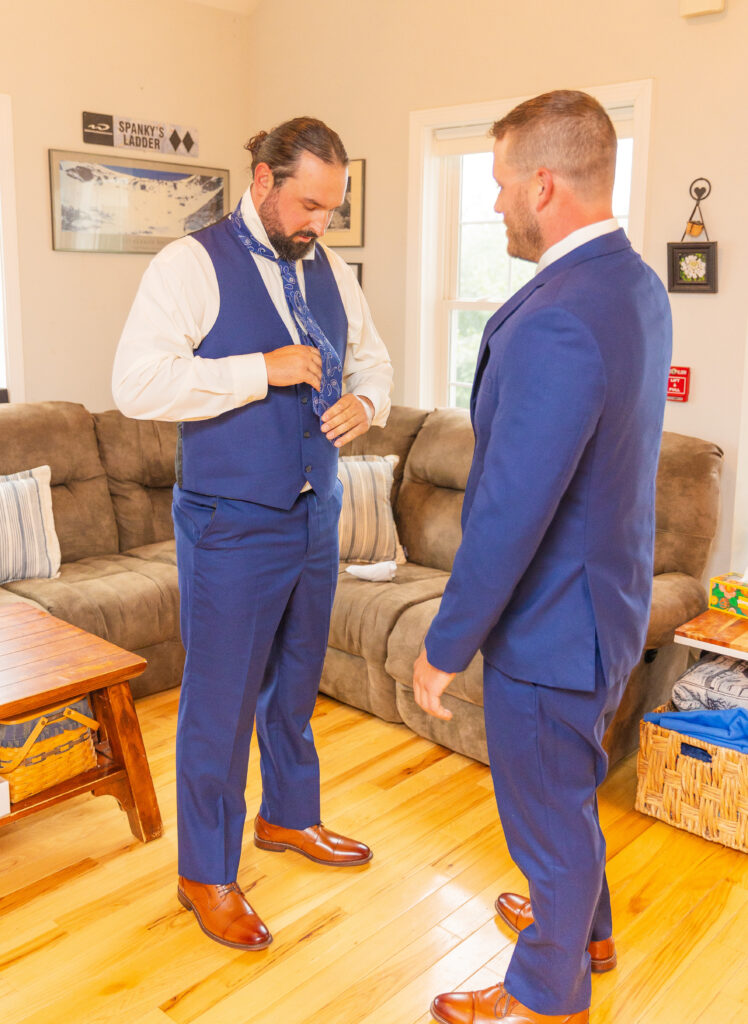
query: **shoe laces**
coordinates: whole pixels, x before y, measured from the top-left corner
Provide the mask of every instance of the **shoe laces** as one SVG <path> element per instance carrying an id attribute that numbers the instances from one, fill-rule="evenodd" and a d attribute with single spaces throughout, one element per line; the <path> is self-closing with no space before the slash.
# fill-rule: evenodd
<path id="1" fill-rule="evenodd" d="M 233 883 L 220 884 L 216 886 L 217 894 L 222 898 L 232 892 L 241 893 L 238 883 L 232 882 Z"/>
<path id="2" fill-rule="evenodd" d="M 494 1006 L 494 1014 L 497 1019 L 500 1020 L 504 1019 L 509 1011 L 512 1000 L 511 996 L 502 985 L 500 985 L 498 997 Z"/>

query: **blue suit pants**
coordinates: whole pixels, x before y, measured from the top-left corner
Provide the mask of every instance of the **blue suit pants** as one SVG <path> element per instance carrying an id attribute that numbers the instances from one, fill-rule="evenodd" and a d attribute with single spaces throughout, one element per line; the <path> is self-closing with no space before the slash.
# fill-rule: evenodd
<path id="1" fill-rule="evenodd" d="M 591 996 L 589 942 L 610 938 L 612 931 L 610 897 L 605 874 L 605 841 L 599 825 L 596 790 L 606 775 L 608 760 L 601 740 L 624 691 L 625 679 L 608 686 L 597 655 L 595 691 L 589 692 L 547 687 L 511 678 L 484 661 L 484 705 L 489 755 L 498 810 L 510 854 L 528 880 L 535 923 L 520 933 L 505 979 L 506 990 L 534 1012 L 551 1015 L 580 1012 L 589 1007 Z"/>
<path id="2" fill-rule="evenodd" d="M 281 510 L 245 501 L 211 497 L 175 487 L 173 505 L 181 605 L 182 638 L 187 654 L 181 690 L 176 742 L 179 874 L 205 884 L 223 884 L 237 879 L 246 809 L 245 796 L 250 740 L 256 718 L 263 791 L 260 813 L 269 823 L 301 830 L 320 821 L 319 766 L 310 723 L 319 686 L 338 571 L 338 522 L 342 492 L 339 484 L 331 498 L 322 501 L 312 490 L 301 494 L 290 510 Z"/>

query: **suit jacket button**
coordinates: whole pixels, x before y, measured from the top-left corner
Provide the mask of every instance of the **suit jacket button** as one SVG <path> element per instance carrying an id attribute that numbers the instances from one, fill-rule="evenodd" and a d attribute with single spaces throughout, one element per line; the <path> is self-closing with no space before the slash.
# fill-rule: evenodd
<path id="1" fill-rule="evenodd" d="M 304 431 L 303 436 L 306 439 L 310 438 L 310 436 L 311 436 L 309 431 Z"/>
<path id="2" fill-rule="evenodd" d="M 303 404 L 307 404 L 308 402 L 308 396 L 303 396 L 301 399 L 301 403 Z"/>
<path id="3" fill-rule="evenodd" d="M 310 473 L 312 471 L 312 467 L 311 465 L 307 465 L 306 467 L 305 465 L 305 471 L 306 473 Z"/>

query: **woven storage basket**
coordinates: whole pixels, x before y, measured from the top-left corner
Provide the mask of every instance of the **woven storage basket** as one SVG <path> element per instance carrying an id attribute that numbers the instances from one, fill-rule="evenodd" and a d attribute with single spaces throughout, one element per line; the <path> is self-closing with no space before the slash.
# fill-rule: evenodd
<path id="1" fill-rule="evenodd" d="M 638 782 L 635 806 L 637 810 L 704 838 L 744 852 L 748 852 L 748 755 L 666 729 L 654 723 L 642 721 L 640 725 L 640 746 L 637 763 Z M 711 757 L 710 763 L 684 752 L 683 746 L 702 749 Z M 674 705 L 670 704 L 656 708 L 655 712 L 674 711 Z"/>
<path id="2" fill-rule="evenodd" d="M 85 697 L 75 702 L 36 710 L 30 715 L 0 720 L 0 775 L 8 780 L 11 803 L 15 803 L 96 766 L 97 762 L 92 730 L 99 729 L 99 723 L 93 718 L 89 700 Z"/>

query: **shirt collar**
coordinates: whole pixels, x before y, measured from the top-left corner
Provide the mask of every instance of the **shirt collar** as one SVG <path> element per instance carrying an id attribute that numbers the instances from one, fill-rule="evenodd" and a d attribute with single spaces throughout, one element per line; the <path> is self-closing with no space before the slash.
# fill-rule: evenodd
<path id="1" fill-rule="evenodd" d="M 241 200 L 241 210 L 242 216 L 247 227 L 257 240 L 268 247 L 277 257 L 278 253 L 269 240 L 265 228 L 259 215 L 255 207 L 251 194 L 251 189 L 247 188 Z M 315 257 L 315 246 L 312 246 L 310 250 L 303 258 L 305 260 L 313 260 Z"/>
<path id="2" fill-rule="evenodd" d="M 536 274 L 539 273 L 552 263 L 564 256 L 578 247 L 598 237 L 617 230 L 619 226 L 616 218 L 609 218 L 583 227 L 574 231 L 547 249 L 542 255 L 537 265 Z"/>

